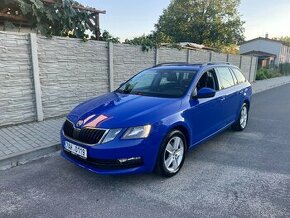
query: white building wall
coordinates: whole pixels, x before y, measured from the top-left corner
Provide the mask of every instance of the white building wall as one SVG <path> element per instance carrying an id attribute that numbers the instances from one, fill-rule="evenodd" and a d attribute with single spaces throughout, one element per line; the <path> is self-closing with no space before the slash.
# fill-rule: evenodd
<path id="1" fill-rule="evenodd" d="M 290 46 L 283 45 L 282 50 L 281 48 L 280 62 L 283 63 L 290 63 Z"/>
<path id="2" fill-rule="evenodd" d="M 268 40 L 260 39 L 256 39 L 258 40 L 251 41 L 240 46 L 240 52 L 241 54 L 253 51 L 259 51 L 268 53 L 273 54 L 277 55 L 276 56 L 275 64 L 279 64 L 281 59 L 281 55 L 282 47 L 283 47 L 282 43 Z"/>

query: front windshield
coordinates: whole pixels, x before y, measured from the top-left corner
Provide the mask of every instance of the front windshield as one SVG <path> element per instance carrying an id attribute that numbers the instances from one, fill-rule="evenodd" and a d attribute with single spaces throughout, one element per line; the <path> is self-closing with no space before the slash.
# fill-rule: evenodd
<path id="1" fill-rule="evenodd" d="M 177 98 L 183 96 L 187 91 L 193 79 L 197 72 L 193 70 L 186 70 L 164 69 L 150 69 L 142 72 L 137 75 L 124 84 L 118 89 L 115 91 L 120 93 L 152 96 L 156 97 Z"/>

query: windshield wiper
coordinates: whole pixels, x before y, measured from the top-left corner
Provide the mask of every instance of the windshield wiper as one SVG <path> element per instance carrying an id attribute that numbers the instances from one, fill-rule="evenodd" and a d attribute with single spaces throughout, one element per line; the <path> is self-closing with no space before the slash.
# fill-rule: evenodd
<path id="1" fill-rule="evenodd" d="M 114 92 L 116 92 L 124 94 L 129 94 L 132 92 L 129 90 L 124 90 L 118 89 Z"/>

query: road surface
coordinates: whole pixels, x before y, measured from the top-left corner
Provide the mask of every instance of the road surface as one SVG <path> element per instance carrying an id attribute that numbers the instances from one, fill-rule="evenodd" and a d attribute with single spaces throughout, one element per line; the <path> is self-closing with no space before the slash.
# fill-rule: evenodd
<path id="1" fill-rule="evenodd" d="M 290 84 L 254 95 L 248 128 L 243 132 L 234 132 L 229 130 L 189 152 L 182 170 L 177 176 L 169 179 L 162 178 L 156 175 L 104 176 L 97 175 L 80 168 L 66 161 L 57 154 L 17 167 L 4 171 L 0 171 L 0 217 L 176 217 L 180 216 L 189 217 L 272 217 L 290 217 Z"/>

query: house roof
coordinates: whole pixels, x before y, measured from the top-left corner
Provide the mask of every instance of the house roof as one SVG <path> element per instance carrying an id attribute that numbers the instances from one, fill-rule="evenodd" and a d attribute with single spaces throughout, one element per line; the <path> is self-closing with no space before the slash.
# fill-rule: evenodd
<path id="1" fill-rule="evenodd" d="M 258 37 L 259 38 L 255 38 L 244 42 L 239 45 L 241 45 L 246 44 L 253 41 L 262 40 L 274 42 L 280 43 L 287 46 L 290 46 L 290 43 L 288 42 L 283 41 L 279 40 L 271 39 L 270 38 Z"/>
<path id="2" fill-rule="evenodd" d="M 276 57 L 276 55 L 274 54 L 269 53 L 260 51 L 258 51 L 252 50 L 254 51 L 244 52 L 246 53 L 241 53 L 241 55 L 252 55 L 258 57 Z"/>

